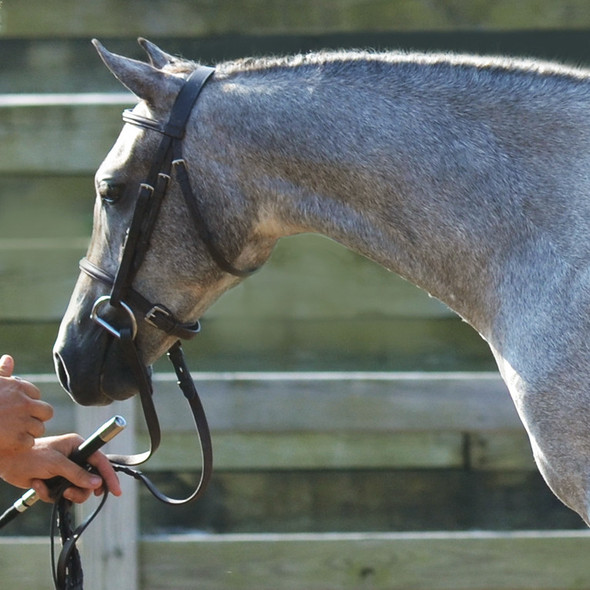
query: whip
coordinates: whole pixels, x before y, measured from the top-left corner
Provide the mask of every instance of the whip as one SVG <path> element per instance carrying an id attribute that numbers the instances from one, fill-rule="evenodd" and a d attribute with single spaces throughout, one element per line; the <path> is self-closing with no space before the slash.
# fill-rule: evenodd
<path id="1" fill-rule="evenodd" d="M 71 461 L 82 467 L 87 467 L 87 461 L 89 457 L 123 430 L 126 426 L 126 422 L 124 418 L 117 415 L 112 418 L 101 426 L 76 449 L 69 457 Z M 0 516 L 0 528 L 2 528 L 37 502 L 40 499 L 34 489 L 29 489 L 8 509 Z M 55 477 L 45 481 L 52 497 L 55 497 L 64 483 L 71 485 L 67 480 L 62 477 Z"/>

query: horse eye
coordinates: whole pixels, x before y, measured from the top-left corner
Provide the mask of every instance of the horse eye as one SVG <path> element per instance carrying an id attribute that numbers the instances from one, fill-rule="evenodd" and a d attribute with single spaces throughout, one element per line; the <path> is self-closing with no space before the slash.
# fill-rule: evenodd
<path id="1" fill-rule="evenodd" d="M 103 201 L 111 204 L 116 202 L 123 196 L 125 187 L 123 184 L 119 184 L 104 180 L 99 183 L 98 191 L 100 196 Z"/>

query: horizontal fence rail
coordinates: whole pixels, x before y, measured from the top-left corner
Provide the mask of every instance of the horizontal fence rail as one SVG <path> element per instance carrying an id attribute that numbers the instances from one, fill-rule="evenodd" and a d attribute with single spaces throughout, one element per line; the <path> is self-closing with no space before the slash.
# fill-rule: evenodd
<path id="1" fill-rule="evenodd" d="M 502 380 L 496 373 L 319 373 L 194 373 L 213 434 L 216 468 L 224 470 L 260 469 L 313 469 L 374 467 L 417 468 L 463 467 L 467 464 L 473 469 L 535 469 L 526 435 Z M 157 374 L 154 380 L 158 410 L 165 438 L 163 446 L 150 462 L 149 469 L 183 469 L 194 466 L 193 425 L 184 413 L 184 401 L 171 374 Z M 43 395 L 55 408 L 55 417 L 50 424 L 49 432 L 63 432 L 75 422 L 74 406 L 51 375 L 25 375 L 43 389 Z M 147 444 L 147 433 L 139 418 L 136 435 L 138 447 Z M 86 408 L 80 410 L 92 414 L 96 409 Z M 108 411 L 118 412 L 116 403 Z"/>
<path id="2" fill-rule="evenodd" d="M 331 0 L 320 3 L 310 0 L 227 0 L 223 3 L 183 0 L 153 0 L 149 3 L 122 3 L 115 0 L 55 0 L 50 11 L 42 0 L 29 0 L 26 5 L 16 2 L 7 3 L 3 8 L 4 17 L 0 37 L 91 36 L 99 34 L 107 36 L 154 35 L 195 36 L 246 33 L 269 34 L 321 33 L 349 31 L 420 30 L 452 31 L 470 29 L 514 30 L 533 29 L 580 28 L 589 26 L 590 18 L 585 0 L 562 0 L 558 3 L 540 0 L 527 3 L 516 3 L 505 0 L 474 2 L 467 0 L 440 0 L 436 2 L 425 2 L 418 0 L 401 0 L 385 2 L 381 0 Z"/>
<path id="3" fill-rule="evenodd" d="M 234 535 L 220 536 L 194 535 L 145 537 L 139 544 L 141 590 L 278 590 L 335 590 L 371 588 L 377 590 L 583 590 L 590 588 L 590 570 L 586 564 L 590 549 L 590 532 L 557 531 L 553 532 L 501 533 L 470 532 L 465 533 L 311 534 L 289 535 Z M 54 590 L 48 575 L 48 540 L 39 538 L 29 538 L 25 540 L 0 539 L 0 564 L 3 587 L 24 590 Z M 103 587 L 88 585 L 88 590 Z"/>

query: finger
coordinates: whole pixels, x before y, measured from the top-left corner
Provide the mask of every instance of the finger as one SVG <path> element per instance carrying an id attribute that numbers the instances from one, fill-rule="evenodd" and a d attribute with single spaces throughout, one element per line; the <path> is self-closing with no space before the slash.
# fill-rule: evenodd
<path id="1" fill-rule="evenodd" d="M 5 377 L 10 377 L 14 369 L 14 362 L 13 358 L 9 355 L 3 355 L 0 358 L 0 376 Z"/>
<path id="2" fill-rule="evenodd" d="M 48 487 L 46 485 L 43 480 L 37 479 L 31 480 L 31 486 L 42 501 L 47 502 L 52 504 L 53 500 L 49 493 Z"/>
<path id="3" fill-rule="evenodd" d="M 63 497 L 75 503 L 83 503 L 89 498 L 91 491 L 89 490 L 78 488 L 74 486 L 69 486 L 63 493 Z M 43 480 L 36 479 L 31 481 L 31 486 L 35 491 L 41 500 L 45 502 L 52 503 L 54 502 L 54 498 L 50 495 L 49 490 Z"/>
<path id="4" fill-rule="evenodd" d="M 41 400 L 41 393 L 38 387 L 31 383 L 27 381 L 21 379 L 17 377 L 13 378 L 18 381 L 19 389 L 30 398 L 34 400 Z"/>
<path id="5" fill-rule="evenodd" d="M 64 491 L 63 496 L 68 500 L 75 503 L 82 503 L 86 501 L 91 495 L 91 491 L 84 489 L 78 488 L 74 486 L 71 486 Z"/>
<path id="6" fill-rule="evenodd" d="M 35 418 L 31 418 L 27 423 L 27 434 L 32 437 L 34 444 L 34 439 L 39 438 L 43 436 L 45 432 L 45 427 L 44 422 L 40 420 Z M 26 442 L 28 443 L 28 438 Z"/>
<path id="7" fill-rule="evenodd" d="M 119 479 L 110 462 L 104 454 L 100 452 L 95 452 L 89 457 L 88 462 L 97 469 L 102 477 L 104 484 L 110 493 L 116 496 L 120 496 L 122 492 L 121 489 Z"/>
<path id="8" fill-rule="evenodd" d="M 43 422 L 50 420 L 53 416 L 54 412 L 53 407 L 48 403 L 41 400 L 32 400 L 29 405 L 29 412 L 30 416 L 39 420 Z"/>
<path id="9" fill-rule="evenodd" d="M 90 472 L 70 461 L 67 469 L 64 467 L 63 474 L 66 479 L 71 482 L 74 486 L 92 491 L 99 488 L 104 484 L 101 476 Z"/>

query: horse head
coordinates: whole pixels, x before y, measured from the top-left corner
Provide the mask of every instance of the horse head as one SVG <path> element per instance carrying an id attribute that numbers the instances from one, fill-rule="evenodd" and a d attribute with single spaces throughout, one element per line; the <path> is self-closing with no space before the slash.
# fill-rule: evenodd
<path id="1" fill-rule="evenodd" d="M 124 118 L 127 124 L 95 175 L 96 198 L 91 242 L 54 347 L 55 365 L 61 384 L 77 402 L 87 405 L 107 404 L 114 400 L 126 399 L 138 392 L 137 382 L 122 349 L 119 330 L 130 330 L 140 358 L 147 367 L 163 354 L 184 331 L 188 332 L 206 308 L 223 292 L 249 274 L 238 269 L 257 267 L 266 260 L 277 238 L 260 230 L 260 216 L 255 216 L 237 189 L 224 185 L 224 179 L 210 171 L 221 168 L 220 157 L 226 157 L 217 142 L 211 140 L 215 120 L 207 122 L 210 88 L 204 89 L 197 108 L 184 106 L 186 119 L 182 129 L 169 130 L 178 121 L 167 121 L 188 78 L 199 66 L 177 60 L 145 40 L 140 40 L 151 62 L 145 63 L 112 54 L 96 41 L 95 45 L 107 68 L 141 100 Z M 188 189 L 182 187 L 174 169 L 180 161 Z M 144 302 L 143 307 L 126 299 L 131 296 Z M 155 203 L 153 194 L 159 191 L 160 202 Z M 121 278 L 121 265 L 125 266 L 126 277 Z M 156 313 L 164 323 L 153 322 Z M 183 160 L 171 161 L 180 154 Z"/>

